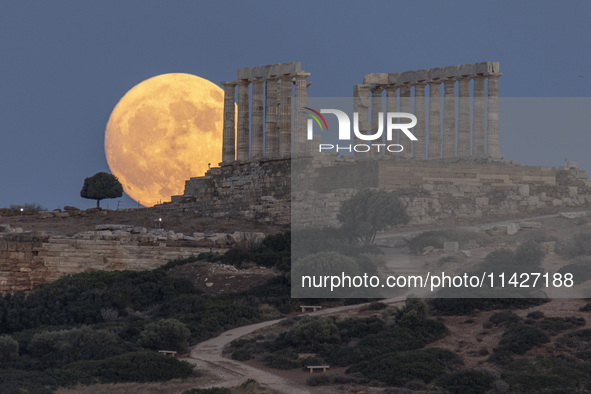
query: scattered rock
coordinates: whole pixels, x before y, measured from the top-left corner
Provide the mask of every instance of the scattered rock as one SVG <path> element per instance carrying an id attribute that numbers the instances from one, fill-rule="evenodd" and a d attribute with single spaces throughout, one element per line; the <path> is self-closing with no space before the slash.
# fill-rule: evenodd
<path id="1" fill-rule="evenodd" d="M 520 228 L 519 224 L 515 223 L 511 223 L 507 225 L 507 234 L 510 235 L 516 234 L 520 229 Z"/>
<path id="2" fill-rule="evenodd" d="M 459 246 L 458 242 L 445 242 L 444 245 L 443 249 L 445 253 L 454 253 L 458 252 L 459 248 Z"/>
<path id="3" fill-rule="evenodd" d="M 537 229 L 542 227 L 541 223 L 539 222 L 520 222 L 519 225 L 521 229 Z"/>
<path id="4" fill-rule="evenodd" d="M 64 211 L 69 212 L 75 212 L 80 211 L 80 209 L 76 207 L 72 206 L 65 206 L 64 209 Z"/>
<path id="5" fill-rule="evenodd" d="M 508 225 L 496 225 L 487 229 L 486 232 L 490 235 L 504 235 L 508 233 L 507 226 Z"/>
<path id="6" fill-rule="evenodd" d="M 565 218 L 570 219 L 575 219 L 588 216 L 586 211 L 580 211 L 578 212 L 559 212 L 559 215 Z"/>
<path id="7" fill-rule="evenodd" d="M 96 231 L 110 230 L 115 231 L 115 230 L 127 232 L 132 232 L 134 228 L 135 227 L 131 225 L 115 224 L 99 224 L 95 226 Z"/>
<path id="8" fill-rule="evenodd" d="M 461 250 L 460 249 L 459 254 L 465 257 L 471 257 L 472 255 L 471 256 L 471 251 L 467 250 Z"/>
<path id="9" fill-rule="evenodd" d="M 540 245 L 541 248 L 544 253 L 549 254 L 554 254 L 556 249 L 556 242 L 554 241 L 549 241 L 545 242 L 541 242 Z"/>

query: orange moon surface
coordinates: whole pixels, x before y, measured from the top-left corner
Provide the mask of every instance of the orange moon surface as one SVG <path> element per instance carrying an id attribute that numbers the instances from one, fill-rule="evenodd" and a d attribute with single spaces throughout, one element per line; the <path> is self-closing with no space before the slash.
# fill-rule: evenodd
<path id="1" fill-rule="evenodd" d="M 183 194 L 185 181 L 193 177 L 202 176 L 208 169 L 208 165 L 217 166 L 222 157 L 223 111 L 223 89 L 208 80 L 189 74 L 175 73 L 155 76 L 136 85 L 124 95 L 112 111 L 105 132 L 105 153 L 110 170 L 120 181 L 126 194 L 143 206 L 150 207 L 160 202 L 170 201 L 171 196 Z"/>

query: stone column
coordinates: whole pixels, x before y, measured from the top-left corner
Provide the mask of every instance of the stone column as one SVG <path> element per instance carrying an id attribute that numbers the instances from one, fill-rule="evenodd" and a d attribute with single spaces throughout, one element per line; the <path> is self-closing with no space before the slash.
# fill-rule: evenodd
<path id="1" fill-rule="evenodd" d="M 265 122 L 265 156 L 275 156 L 279 155 L 279 146 L 278 123 L 279 112 L 278 91 L 278 86 L 277 79 L 274 75 L 267 78 L 266 85 Z"/>
<path id="2" fill-rule="evenodd" d="M 425 89 L 426 83 L 422 81 L 415 84 L 415 96 L 414 100 L 415 104 L 414 113 L 417 118 L 417 124 L 413 130 L 413 133 L 418 140 L 413 142 L 413 150 L 414 158 L 418 160 L 426 160 L 426 146 L 425 103 Z"/>
<path id="3" fill-rule="evenodd" d="M 251 157 L 255 158 L 259 158 L 263 156 L 263 150 L 264 128 L 263 120 L 264 112 L 264 93 L 263 88 L 264 80 L 261 78 L 256 78 L 252 80 L 252 121 L 251 152 Z"/>
<path id="4" fill-rule="evenodd" d="M 456 126 L 455 105 L 455 78 L 446 78 L 444 81 L 444 101 L 443 134 L 443 157 L 446 158 L 455 157 L 456 153 L 456 136 L 455 130 Z"/>
<path id="5" fill-rule="evenodd" d="M 237 83 L 233 81 L 220 82 L 224 87 L 223 133 L 223 138 L 222 161 L 226 162 L 235 161 L 235 132 L 236 128 L 235 107 L 235 87 Z"/>
<path id="6" fill-rule="evenodd" d="M 472 142 L 472 155 L 479 156 L 484 156 L 485 154 L 485 93 L 484 84 L 485 76 L 481 75 L 477 75 L 473 77 L 474 83 L 473 115 L 472 134 L 473 135 Z"/>
<path id="7" fill-rule="evenodd" d="M 498 73 L 488 75 L 488 95 L 487 118 L 487 155 L 492 158 L 501 158 L 499 146 L 499 117 L 498 94 L 498 80 L 501 75 L 503 75 Z"/>
<path id="8" fill-rule="evenodd" d="M 238 81 L 238 119 L 237 142 L 237 160 L 244 160 L 249 158 L 249 136 L 250 132 L 249 121 L 249 81 L 245 79 Z"/>
<path id="9" fill-rule="evenodd" d="M 397 97 L 396 93 L 398 89 L 396 85 L 387 85 L 385 89 L 386 91 L 386 112 L 398 112 L 397 101 Z M 394 134 L 391 141 L 386 139 L 385 142 L 386 145 L 394 144 L 398 144 L 398 135 Z M 394 156 L 398 155 L 398 153 L 390 152 L 387 149 L 384 154 Z M 395 133 L 399 133 L 396 130 Z"/>
<path id="10" fill-rule="evenodd" d="M 353 93 L 354 99 L 353 106 L 354 106 L 353 110 L 358 113 L 358 127 L 361 134 L 366 134 L 370 127 L 368 113 L 368 109 L 371 103 L 370 99 L 369 86 L 368 84 L 355 84 Z M 360 139 L 352 132 L 352 138 L 351 145 L 366 144 L 369 142 Z M 370 156 L 370 152 L 355 152 L 354 155 L 364 157 Z M 355 121 L 351 118 L 351 122 Z M 342 142 L 343 146 L 346 142 Z"/>
<path id="11" fill-rule="evenodd" d="M 280 109 L 279 132 L 279 149 L 281 157 L 287 157 L 291 155 L 292 139 L 291 130 L 292 132 L 292 105 L 291 101 L 292 97 L 292 74 L 286 74 L 281 76 L 280 97 Z"/>
<path id="12" fill-rule="evenodd" d="M 410 113 L 411 109 L 411 85 L 405 84 L 400 87 L 400 112 L 405 112 Z M 412 158 L 413 155 L 412 150 L 412 141 L 402 132 L 399 136 L 399 142 L 404 148 L 401 153 L 401 157 L 408 158 Z M 408 121 L 406 120 L 399 120 L 400 123 Z"/>
<path id="13" fill-rule="evenodd" d="M 470 116 L 469 89 L 470 77 L 463 76 L 459 80 L 459 99 L 458 117 L 459 115 L 458 124 L 458 140 L 457 157 L 466 157 L 470 156 Z"/>
<path id="14" fill-rule="evenodd" d="M 430 92 L 429 111 L 429 130 L 428 128 L 429 140 L 428 151 L 430 160 L 441 158 L 441 129 L 440 110 L 441 112 L 440 103 L 440 94 L 439 92 L 441 80 L 435 80 L 430 82 L 429 83 Z"/>
<path id="15" fill-rule="evenodd" d="M 304 109 L 308 104 L 308 94 L 307 87 L 308 85 L 306 79 L 311 73 L 298 72 L 295 76 L 295 108 L 294 131 L 294 151 L 298 153 L 310 153 L 311 147 L 311 141 L 307 141 L 307 118 L 304 113 Z"/>
<path id="16" fill-rule="evenodd" d="M 370 88 L 371 96 L 371 128 L 370 133 L 373 134 L 378 130 L 379 126 L 379 113 L 383 112 L 382 107 L 382 92 L 384 89 L 384 87 L 380 85 L 376 85 Z M 378 153 L 377 149 L 371 151 L 371 156 L 378 157 L 383 156 L 384 149 L 382 147 Z M 372 142 L 372 143 L 377 144 L 383 143 L 383 138 L 380 139 Z M 385 134 L 385 123 L 383 118 L 382 123 Z"/>

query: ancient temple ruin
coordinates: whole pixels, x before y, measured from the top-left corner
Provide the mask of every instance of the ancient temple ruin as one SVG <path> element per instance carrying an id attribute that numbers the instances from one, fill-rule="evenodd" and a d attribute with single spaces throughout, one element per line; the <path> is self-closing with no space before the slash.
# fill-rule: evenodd
<path id="1" fill-rule="evenodd" d="M 382 109 L 382 91 L 386 92 L 386 108 L 388 112 L 412 112 L 417 118 L 417 124 L 413 131 L 418 140 L 413 143 L 413 150 L 407 149 L 400 153 L 401 157 L 414 158 L 418 160 L 476 156 L 497 159 L 501 157 L 499 147 L 498 79 L 502 75 L 499 71 L 499 62 L 482 62 L 478 63 L 393 73 L 369 73 L 363 79 L 363 84 L 354 84 L 355 111 L 359 113 L 360 127 L 367 131 L 376 129 L 378 112 Z M 443 83 L 443 103 L 441 105 L 440 90 Z M 473 81 L 473 96 L 470 95 L 470 81 Z M 425 94 L 427 85 L 429 90 L 428 99 Z M 428 114 L 426 110 L 426 100 L 428 100 Z M 485 97 L 485 84 L 487 84 L 487 93 Z M 443 114 L 443 124 L 441 124 L 441 114 Z"/>
<path id="2" fill-rule="evenodd" d="M 565 167 L 526 166 L 503 160 L 499 148 L 499 113 L 498 80 L 501 75 L 498 61 L 393 73 L 373 73 L 365 75 L 362 84 L 353 85 L 353 111 L 358 113 L 359 131 L 373 135 L 381 112 L 410 112 L 418 118 L 412 133 L 419 139 L 399 153 L 359 153 L 337 157 L 336 153 L 316 154 L 313 145 L 318 149 L 317 140 L 307 141 L 307 117 L 301 109 L 308 104 L 308 73 L 301 70 L 301 64 L 297 62 L 239 69 L 236 81 L 225 82 L 223 160 L 218 167 L 213 167 L 204 175 L 186 181 L 184 195 L 173 196 L 167 208 L 195 211 L 214 218 L 244 218 L 267 222 L 307 226 L 339 225 L 336 219 L 341 204 L 362 188 L 394 190 L 398 193 L 413 223 L 428 223 L 447 218 L 478 218 L 497 215 L 514 215 L 543 210 L 591 205 L 591 179 L 572 162 Z M 238 112 L 234 110 L 238 85 Z M 303 162 L 307 170 L 298 170 Z M 294 211 L 303 213 L 295 219 Z"/>
<path id="3" fill-rule="evenodd" d="M 237 80 L 220 82 L 224 87 L 223 151 L 222 162 L 265 157 L 290 157 L 292 150 L 292 133 L 296 141 L 304 141 L 306 123 L 300 110 L 292 111 L 292 95 L 296 109 L 306 107 L 308 100 L 308 88 L 310 83 L 305 80 L 311 74 L 301 71 L 301 62 L 294 62 L 238 69 Z M 238 84 L 238 110 L 236 134 L 235 129 L 236 116 L 235 109 L 235 88 Z M 297 143 L 294 151 L 304 150 L 304 143 Z M 250 109 L 249 85 L 252 85 L 252 109 Z"/>

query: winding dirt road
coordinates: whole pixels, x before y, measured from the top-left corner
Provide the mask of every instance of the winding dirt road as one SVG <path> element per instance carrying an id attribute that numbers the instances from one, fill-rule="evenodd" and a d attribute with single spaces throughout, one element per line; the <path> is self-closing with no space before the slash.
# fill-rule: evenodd
<path id="1" fill-rule="evenodd" d="M 278 319 L 232 329 L 223 333 L 219 336 L 195 345 L 190 352 L 190 358 L 186 360 L 200 369 L 206 370 L 214 375 L 218 375 L 221 381 L 210 385 L 218 387 L 231 387 L 239 385 L 248 379 L 254 379 L 262 386 L 281 393 L 292 394 L 299 394 L 312 393 L 308 389 L 280 376 L 222 356 L 223 349 L 232 341 L 240 338 L 262 328 L 269 327 L 278 323 L 284 319 Z M 315 316 L 332 314 L 361 308 L 368 304 L 358 304 L 325 309 L 305 314 Z M 389 304 L 405 301 L 406 296 L 380 301 Z"/>

